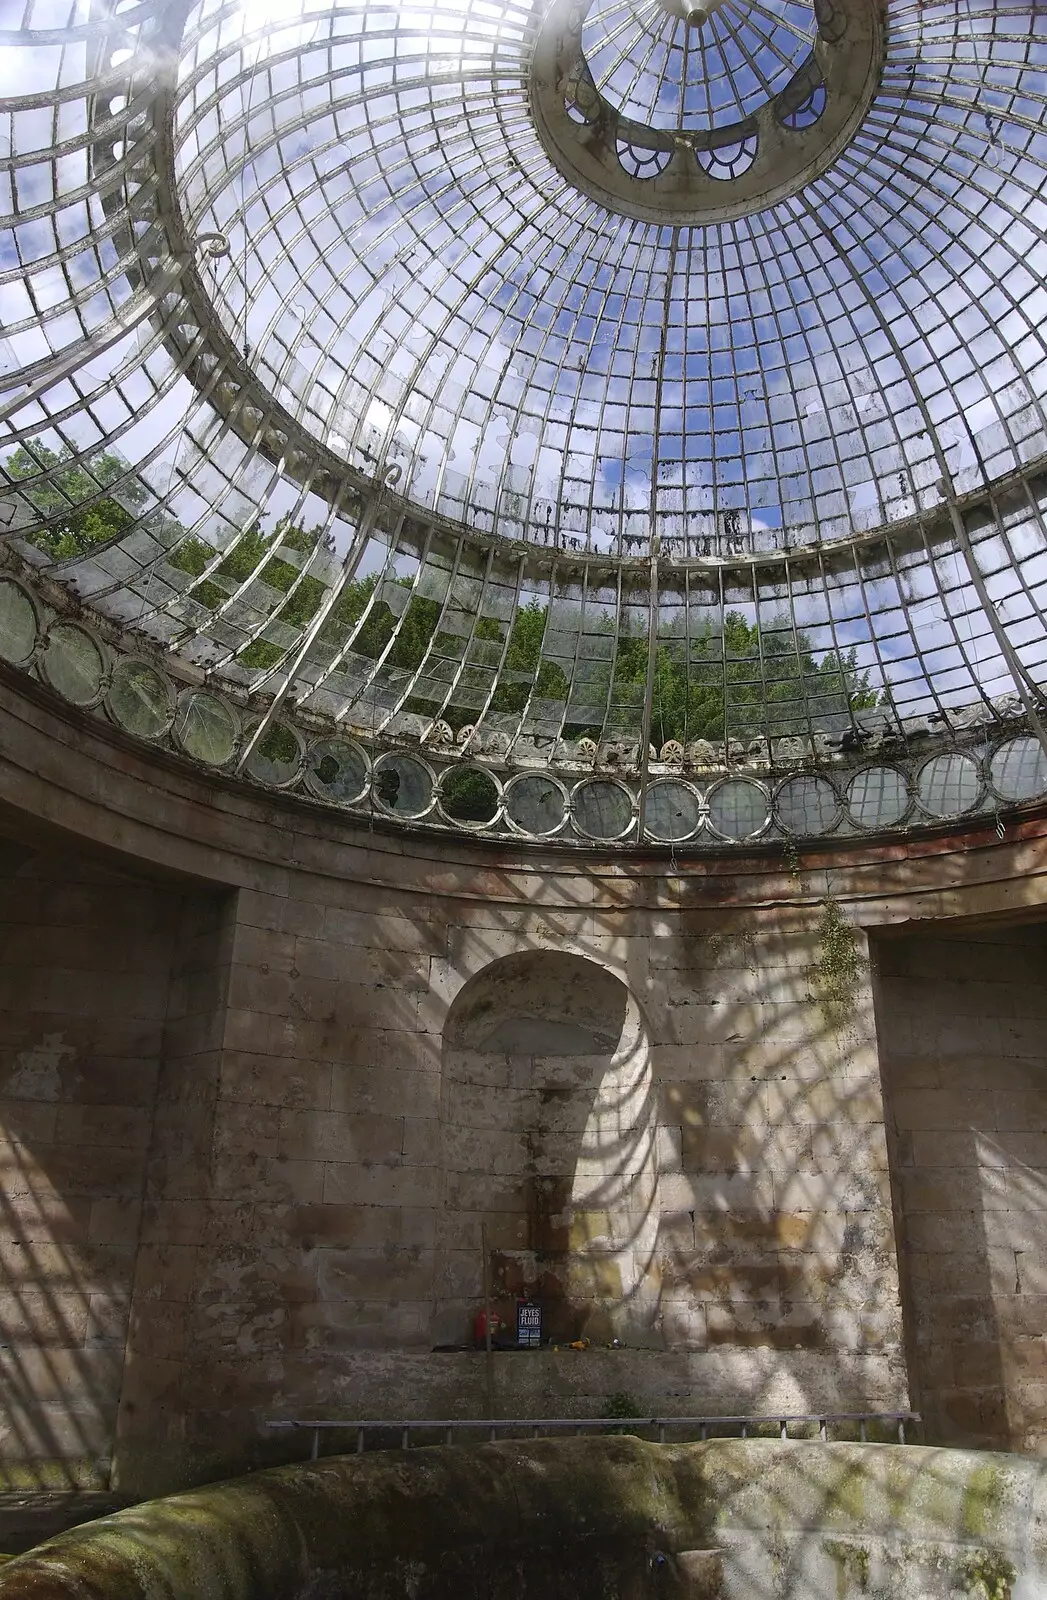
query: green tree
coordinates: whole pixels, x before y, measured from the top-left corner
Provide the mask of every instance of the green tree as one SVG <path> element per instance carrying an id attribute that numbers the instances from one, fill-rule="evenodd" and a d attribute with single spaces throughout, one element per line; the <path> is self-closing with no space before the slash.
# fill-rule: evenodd
<path id="1" fill-rule="evenodd" d="M 527 605 L 517 609 L 513 621 L 503 669 L 492 698 L 491 710 L 511 714 L 523 711 L 532 692 L 542 698 L 567 699 L 570 685 L 561 667 L 556 662 L 540 660 L 549 609 L 533 598 Z"/>
<path id="2" fill-rule="evenodd" d="M 131 530 L 148 498 L 148 491 L 134 476 L 128 477 L 126 465 L 113 453 L 102 453 L 92 459 L 89 468 L 76 460 L 68 447 L 57 452 L 38 443 L 17 448 L 2 464 L 12 482 L 27 483 L 22 495 L 43 518 L 56 519 L 51 526 L 26 533 L 29 541 L 58 561 L 84 555 Z M 110 488 L 120 482 L 120 500 L 109 494 L 94 500 L 100 489 Z M 27 481 L 48 474 L 44 481 L 32 485 Z"/>
<path id="3" fill-rule="evenodd" d="M 842 715 L 876 706 L 880 699 L 858 667 L 855 650 L 816 657 L 806 634 L 790 630 L 780 618 L 763 631 L 736 611 L 726 613 L 722 634 L 709 627 L 688 639 L 681 633 L 660 637 L 654 656 L 651 735 L 653 744 L 799 734 Z M 3 466 L 39 514 L 55 523 L 27 536 L 56 560 L 69 559 L 120 537 L 134 527 L 149 493 L 113 453 L 101 453 L 84 466 L 67 449 L 57 452 L 38 444 L 17 448 Z M 171 566 L 195 579 L 188 593 L 206 609 L 215 610 L 253 574 L 281 599 L 270 617 L 298 631 L 308 628 L 330 592 L 327 584 L 278 553 L 281 548 L 309 559 L 328 535 L 282 517 L 268 534 L 256 521 L 243 530 L 217 564 L 215 547 L 196 536 L 183 537 L 166 558 Z M 377 576 L 347 581 L 320 630 L 320 639 L 336 650 L 365 618 L 352 644 L 354 654 L 376 661 L 388 649 L 387 664 L 409 674 L 417 671 L 429 654 L 454 668 L 461 641 L 438 633 L 441 602 L 414 592 L 410 579 L 395 580 L 412 592 L 399 618 L 386 599 L 376 599 Z M 542 657 L 549 609 L 534 598 L 516 610 L 491 702 L 493 712 L 520 715 L 532 697 L 567 701 L 572 687 L 562 665 Z M 593 707 L 614 698 L 620 705 L 642 707 L 649 664 L 649 640 L 645 628 L 620 632 L 612 659 L 587 663 L 586 701 Z M 494 666 L 500 658 L 504 624 L 482 617 L 476 626 L 468 662 Z M 445 707 L 441 698 L 411 696 L 405 708 L 426 716 L 443 715 L 456 731 L 476 714 L 467 708 Z M 239 653 L 244 666 L 266 669 L 280 664 L 286 652 L 273 641 L 258 638 Z M 572 724 L 567 733 L 600 736 L 603 729 Z M 615 631 L 616 618 L 609 612 L 600 623 L 609 636 Z M 85 502 L 119 483 L 120 493 Z M 29 484 L 46 472 L 47 481 Z"/>
<path id="4" fill-rule="evenodd" d="M 806 733 L 811 725 L 826 725 L 830 719 L 875 706 L 879 698 L 857 666 L 856 651 L 816 658 L 807 635 L 789 631 L 779 619 L 764 631 L 735 611 L 726 613 L 722 635 L 709 628 L 693 637 L 670 636 L 660 640 L 655 651 L 652 693 L 651 741 L 657 748 L 670 739 L 684 743 L 696 739 L 715 741 Z M 645 631 L 619 639 L 615 667 L 615 684 L 645 685 L 648 668 L 648 637 Z"/>

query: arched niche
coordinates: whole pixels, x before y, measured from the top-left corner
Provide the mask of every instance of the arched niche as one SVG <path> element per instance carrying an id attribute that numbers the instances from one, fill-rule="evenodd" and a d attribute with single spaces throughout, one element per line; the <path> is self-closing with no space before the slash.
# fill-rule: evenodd
<path id="1" fill-rule="evenodd" d="M 483 1296 L 483 1240 L 486 1236 L 492 1299 L 508 1321 L 520 1293 L 541 1303 L 546 1333 L 557 1342 L 586 1337 L 601 1341 L 658 1342 L 656 1115 L 647 1031 L 639 1006 L 626 984 L 598 964 L 572 954 L 538 950 L 497 960 L 470 980 L 456 998 L 445 1024 L 441 1119 L 444 1192 L 439 1227 L 434 1343 L 465 1341 Z"/>

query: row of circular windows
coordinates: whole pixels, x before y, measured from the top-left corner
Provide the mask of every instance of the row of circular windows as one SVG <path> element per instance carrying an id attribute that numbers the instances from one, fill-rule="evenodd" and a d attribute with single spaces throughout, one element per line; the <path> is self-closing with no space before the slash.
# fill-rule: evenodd
<path id="1" fill-rule="evenodd" d="M 866 831 L 895 827 L 907 820 L 943 820 L 1047 794 L 1047 759 L 1037 740 L 1023 734 L 1007 739 L 980 760 L 959 750 L 932 755 L 911 775 L 898 766 L 874 765 L 860 768 L 838 783 L 821 774 L 794 774 L 773 785 L 748 777 L 725 777 L 704 790 L 683 778 L 658 777 L 648 785 L 642 801 L 644 838 L 674 845 L 700 838 L 736 843 L 756 839 L 776 828 L 793 837 L 819 837 L 841 827 Z M 373 760 L 354 739 L 333 737 L 308 744 L 298 728 L 277 721 L 251 749 L 243 768 L 256 782 L 282 790 L 302 784 L 313 797 L 341 807 L 365 807 L 409 821 L 435 820 L 472 830 L 501 828 L 536 839 L 573 833 L 592 842 L 620 842 L 636 835 L 641 803 L 632 789 L 618 778 L 587 777 L 569 788 L 551 773 L 523 772 L 504 781 L 485 767 L 458 762 L 439 769 L 419 756 L 390 751 Z M 60 620 L 41 630 L 34 601 L 18 583 L 0 579 L 0 657 L 17 666 L 34 666 L 44 681 L 71 703 L 84 709 L 100 708 L 124 731 L 152 743 L 168 738 L 185 754 L 211 768 L 230 769 L 258 725 L 243 721 L 229 701 L 209 689 L 177 686 L 152 662 L 132 656 L 111 657 L 105 645 L 82 624 Z"/>

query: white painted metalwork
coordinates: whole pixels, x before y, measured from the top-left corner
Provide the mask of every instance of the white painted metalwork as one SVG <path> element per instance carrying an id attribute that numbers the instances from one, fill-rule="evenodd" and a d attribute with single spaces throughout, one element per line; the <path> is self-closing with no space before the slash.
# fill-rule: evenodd
<path id="1" fill-rule="evenodd" d="M 1047 246 L 1047 9 L 985 0 L 886 0 L 882 59 L 868 104 L 828 165 L 812 156 L 799 188 L 753 207 L 742 171 L 715 177 L 731 216 L 704 224 L 647 222 L 592 198 L 553 165 L 534 122 L 535 48 L 552 5 L 521 0 L 422 0 L 407 13 L 375 0 L 279 7 L 229 0 L 19 0 L 0 31 L 0 539 L 0 656 L 111 725 L 251 780 L 296 788 L 319 803 L 366 806 L 384 754 L 428 764 L 433 787 L 412 821 L 454 827 L 441 787 L 454 762 L 491 769 L 500 803 L 478 830 L 557 840 L 619 850 L 644 840 L 691 849 L 934 823 L 1040 797 L 1047 642 L 1047 291 L 1035 261 Z M 717 138 L 773 101 L 783 137 L 817 138 L 819 85 L 795 74 L 862 10 L 857 0 L 773 7 L 778 26 L 731 40 L 727 4 L 693 27 L 660 0 L 630 7 L 630 30 L 614 27 L 616 0 L 582 9 L 595 87 L 620 112 L 663 135 Z M 608 798 L 622 785 L 632 813 L 577 830 L 566 797 Z M 378 796 L 378 817 L 407 816 Z M 679 79 L 675 126 L 662 128 Z"/>

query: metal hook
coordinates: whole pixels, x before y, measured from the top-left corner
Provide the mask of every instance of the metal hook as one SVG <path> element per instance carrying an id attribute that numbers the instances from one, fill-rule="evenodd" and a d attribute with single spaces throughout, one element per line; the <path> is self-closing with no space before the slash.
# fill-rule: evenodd
<path id="1" fill-rule="evenodd" d="M 220 231 L 210 231 L 199 234 L 194 241 L 194 248 L 204 257 L 214 260 L 228 257 L 231 253 L 231 247 L 228 237 Z"/>

